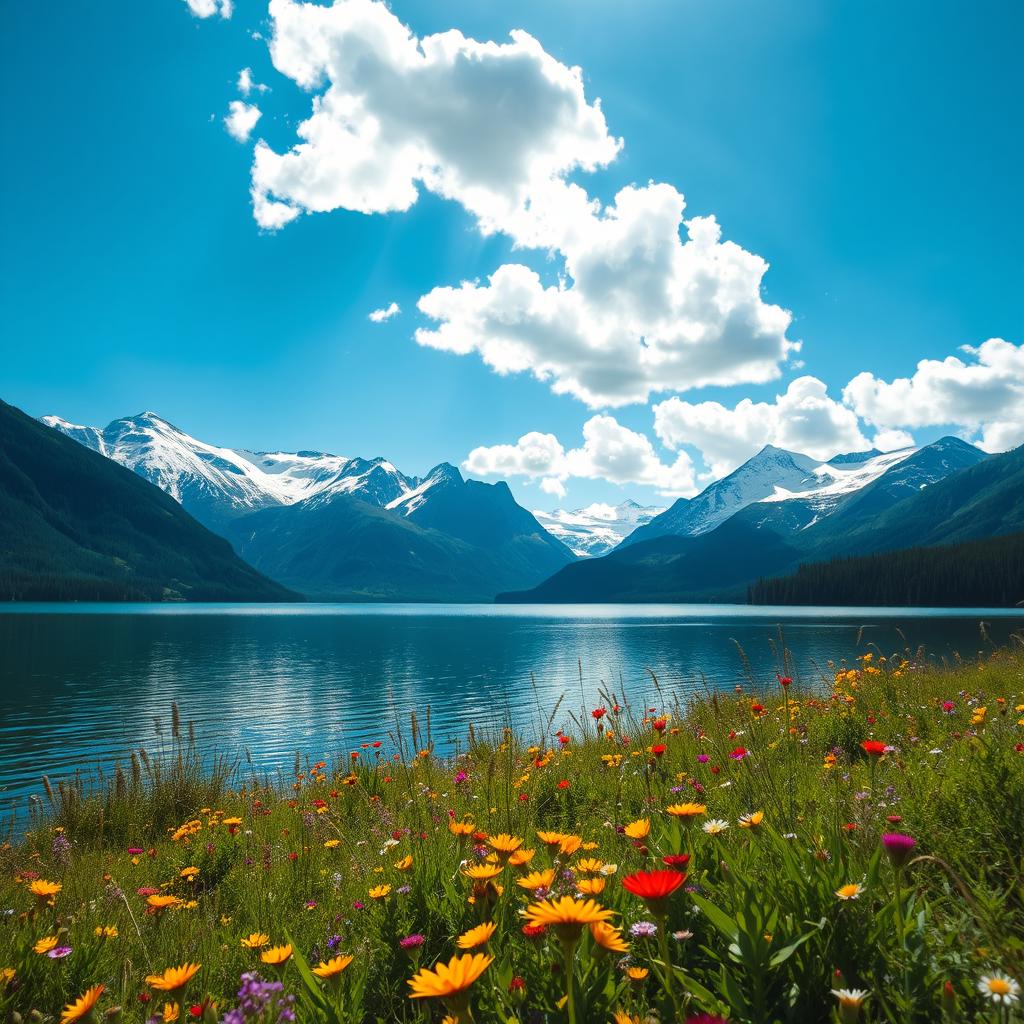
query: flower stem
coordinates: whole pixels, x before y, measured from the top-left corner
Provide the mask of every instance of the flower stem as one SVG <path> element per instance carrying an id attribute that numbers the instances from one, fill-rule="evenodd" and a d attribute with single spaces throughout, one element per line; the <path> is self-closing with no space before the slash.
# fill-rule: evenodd
<path id="1" fill-rule="evenodd" d="M 567 1010 L 569 1024 L 577 1024 L 575 1006 L 574 963 L 576 940 L 563 940 L 562 946 L 564 969 L 566 980 Z"/>
<path id="2" fill-rule="evenodd" d="M 670 958 L 667 931 L 667 918 L 663 917 L 658 920 L 658 927 L 659 945 L 665 972 L 665 987 L 674 1012 L 674 1019 L 681 1020 L 680 1009 L 677 1001 L 674 984 L 674 969 Z"/>

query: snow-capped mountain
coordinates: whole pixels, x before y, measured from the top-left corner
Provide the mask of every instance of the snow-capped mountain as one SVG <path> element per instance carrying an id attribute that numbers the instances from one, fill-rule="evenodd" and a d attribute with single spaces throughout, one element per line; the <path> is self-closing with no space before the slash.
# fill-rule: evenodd
<path id="1" fill-rule="evenodd" d="M 260 452 L 214 446 L 189 435 L 152 412 L 117 420 L 103 429 L 72 424 L 54 415 L 42 418 L 45 424 L 137 473 L 175 498 L 195 518 L 230 541 L 245 559 L 310 595 L 343 599 L 482 600 L 509 586 L 534 585 L 573 559 L 573 553 L 516 503 L 506 483 L 487 484 L 463 478 L 458 469 L 444 462 L 422 478 L 404 475 L 387 459 L 348 458 L 314 451 Z"/>
<path id="2" fill-rule="evenodd" d="M 229 449 L 209 444 L 186 433 L 151 411 L 117 420 L 102 429 L 71 424 L 57 416 L 44 416 L 41 421 L 139 474 L 174 497 L 198 520 L 213 529 L 237 516 L 263 508 L 300 501 L 336 481 L 351 460 L 318 452 L 268 453 Z"/>
<path id="3" fill-rule="evenodd" d="M 584 508 L 572 511 L 559 509 L 549 512 L 534 509 L 533 514 L 546 530 L 561 541 L 579 557 L 590 557 L 603 555 L 614 548 L 639 527 L 646 524 L 665 511 L 665 507 L 651 506 L 642 506 L 634 500 L 627 500 L 615 506 L 603 503 L 594 503 Z"/>
<path id="4" fill-rule="evenodd" d="M 866 486 L 915 453 L 916 447 L 881 454 L 875 450 L 838 456 L 825 463 L 807 456 L 768 445 L 729 475 L 715 482 L 694 498 L 677 500 L 669 509 L 630 535 L 624 543 L 632 544 L 666 535 L 695 536 L 709 532 L 743 509 L 756 503 L 786 503 L 799 498 L 799 513 L 794 516 L 793 528 L 799 528 L 830 513 L 845 496 Z M 797 513 L 797 508 L 786 505 L 786 513 Z M 778 510 L 766 511 L 766 515 L 779 516 Z"/>

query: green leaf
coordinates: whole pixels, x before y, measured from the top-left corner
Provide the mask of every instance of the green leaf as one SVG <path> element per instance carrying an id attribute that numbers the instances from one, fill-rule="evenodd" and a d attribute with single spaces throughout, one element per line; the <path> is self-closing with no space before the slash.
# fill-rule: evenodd
<path id="1" fill-rule="evenodd" d="M 704 897 L 693 893 L 693 899 L 695 903 L 703 912 L 720 933 L 734 943 L 738 942 L 740 931 L 735 921 Z"/>

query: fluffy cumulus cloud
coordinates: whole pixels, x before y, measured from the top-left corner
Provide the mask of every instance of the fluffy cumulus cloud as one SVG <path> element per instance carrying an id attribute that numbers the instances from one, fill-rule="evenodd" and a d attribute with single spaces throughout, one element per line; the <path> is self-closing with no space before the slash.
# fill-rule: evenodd
<path id="1" fill-rule="evenodd" d="M 774 402 L 754 402 L 746 398 L 731 408 L 716 402 L 688 403 L 675 396 L 654 406 L 655 433 L 667 447 L 675 449 L 688 444 L 699 449 L 712 476 L 719 477 L 728 473 L 769 443 L 825 460 L 837 454 L 867 449 L 873 445 L 863 434 L 854 412 L 828 395 L 826 384 L 810 375 L 792 380 L 784 393 L 776 396 Z M 890 448 L 889 442 L 901 439 L 895 435 L 877 439 Z"/>
<path id="2" fill-rule="evenodd" d="M 219 14 L 221 18 L 229 19 L 233 12 L 233 0 L 185 0 L 190 12 L 197 17 L 205 19 Z"/>
<path id="3" fill-rule="evenodd" d="M 620 484 L 640 484 L 653 487 L 666 496 L 687 496 L 696 493 L 694 466 L 688 454 L 681 451 L 672 463 L 662 463 L 648 437 L 621 425 L 612 415 L 595 415 L 583 425 L 583 445 L 567 451 L 554 435 L 537 432 L 526 433 L 516 443 L 475 448 L 462 464 L 468 473 L 477 476 L 522 477 L 531 480 L 540 480 L 540 486 L 547 493 L 562 497 L 566 494 L 565 482 L 572 478 L 601 479 Z"/>
<path id="4" fill-rule="evenodd" d="M 241 143 L 247 142 L 253 129 L 262 116 L 262 112 L 256 104 L 248 104 L 240 100 L 230 101 L 228 115 L 223 119 L 227 131 L 235 140 Z"/>
<path id="5" fill-rule="evenodd" d="M 372 0 L 340 0 L 330 7 L 284 0 L 270 0 L 272 27 L 271 55 L 276 69 L 304 88 L 316 90 L 311 116 L 297 128 L 301 141 L 285 154 L 261 145 L 256 154 L 252 183 L 254 192 L 304 211 L 354 210 L 368 214 L 406 210 L 416 201 L 419 186 L 460 202 L 492 231 L 529 204 L 533 192 L 575 168 L 591 170 L 612 160 L 621 144 L 609 135 L 600 106 L 586 102 L 580 70 L 557 62 L 527 32 L 512 32 L 509 43 L 477 42 L 454 30 L 418 39 L 383 4 Z"/>
<path id="6" fill-rule="evenodd" d="M 885 381 L 868 372 L 857 375 L 843 390 L 844 402 L 866 421 L 881 428 L 905 428 L 952 425 L 976 441 L 988 452 L 1004 451 L 1024 442 L 1024 345 L 1019 346 L 995 337 L 976 347 L 964 346 L 961 350 L 964 357 L 952 356 L 942 360 L 925 359 L 919 362 L 913 376 Z"/>
<path id="7" fill-rule="evenodd" d="M 653 184 L 620 190 L 613 206 L 575 226 L 561 246 L 570 283 L 545 286 L 536 272 L 520 264 L 501 266 L 485 284 L 465 282 L 459 287 L 438 287 L 420 299 L 419 309 L 439 325 L 416 332 L 418 343 L 460 354 L 476 351 L 498 373 L 528 372 L 549 383 L 556 393 L 572 395 L 594 408 L 646 401 L 652 393 L 705 386 L 768 381 L 779 375 L 779 365 L 798 345 L 787 338 L 791 314 L 761 300 L 760 285 L 768 264 L 722 237 L 714 217 L 696 217 L 683 222 L 684 197 L 668 184 Z"/>
<path id="8" fill-rule="evenodd" d="M 386 321 L 399 314 L 401 310 L 397 302 L 393 301 L 386 307 L 380 308 L 374 310 L 368 315 L 368 319 L 372 322 L 377 323 L 381 323 Z"/>
<path id="9" fill-rule="evenodd" d="M 415 334 L 419 344 L 462 355 L 476 353 L 498 373 L 528 373 L 595 408 L 645 401 L 653 393 L 718 384 L 770 381 L 798 344 L 787 338 L 791 314 L 760 298 L 766 261 L 723 239 L 713 216 L 684 219 L 685 199 L 672 185 L 651 183 L 623 189 L 606 209 L 566 176 L 607 166 L 617 156 L 622 143 L 609 132 L 599 101 L 586 98 L 581 71 L 558 62 L 529 33 L 514 31 L 507 42 L 478 42 L 454 30 L 418 39 L 381 3 L 370 0 L 338 0 L 330 7 L 285 0 L 271 0 L 271 55 L 277 70 L 314 94 L 310 117 L 298 127 L 299 142 L 283 153 L 260 141 L 255 148 L 251 186 L 255 218 L 266 229 L 280 228 L 302 213 L 342 209 L 370 213 L 402 211 L 414 204 L 421 188 L 456 201 L 475 217 L 482 232 L 504 232 L 518 246 L 549 250 L 558 260 L 559 282 L 549 283 L 518 262 L 498 267 L 487 281 L 437 288 L 421 298 L 419 308 L 433 323 Z"/>

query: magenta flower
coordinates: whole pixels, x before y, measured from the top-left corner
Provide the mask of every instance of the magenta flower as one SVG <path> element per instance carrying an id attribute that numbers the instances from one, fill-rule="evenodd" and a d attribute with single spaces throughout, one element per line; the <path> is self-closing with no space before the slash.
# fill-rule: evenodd
<path id="1" fill-rule="evenodd" d="M 709 755 L 703 754 L 698 754 L 697 757 L 697 761 L 702 764 L 707 763 L 710 759 Z"/>
<path id="2" fill-rule="evenodd" d="M 422 946 L 426 938 L 422 934 L 414 933 L 399 940 L 399 946 L 404 950 L 415 948 Z"/>
<path id="3" fill-rule="evenodd" d="M 890 860 L 897 869 L 902 868 L 908 861 L 913 850 L 916 846 L 916 840 L 909 836 L 901 833 L 884 833 L 882 837 L 882 843 Z"/>

